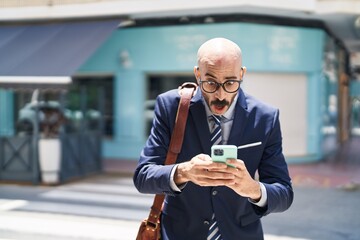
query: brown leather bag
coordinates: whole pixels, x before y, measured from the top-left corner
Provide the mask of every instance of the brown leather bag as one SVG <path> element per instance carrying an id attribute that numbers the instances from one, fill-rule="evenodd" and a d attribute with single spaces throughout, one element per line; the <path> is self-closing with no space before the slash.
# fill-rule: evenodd
<path id="1" fill-rule="evenodd" d="M 177 156 L 181 150 L 184 134 L 186 122 L 188 115 L 189 108 L 191 99 L 197 89 L 197 85 L 194 83 L 189 82 L 182 84 L 179 88 L 179 92 L 181 96 L 179 104 L 173 132 L 171 137 L 170 146 L 166 156 L 165 165 L 173 164 L 176 162 Z M 161 214 L 162 206 L 165 196 L 161 194 L 156 194 L 148 218 L 142 221 L 137 235 L 136 240 L 157 240 L 161 239 L 161 227 L 160 218 Z"/>

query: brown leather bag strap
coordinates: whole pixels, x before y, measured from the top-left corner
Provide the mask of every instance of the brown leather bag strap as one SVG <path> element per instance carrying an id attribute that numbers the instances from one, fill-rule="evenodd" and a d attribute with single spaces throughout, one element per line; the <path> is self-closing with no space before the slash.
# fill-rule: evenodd
<path id="1" fill-rule="evenodd" d="M 173 164 L 176 162 L 177 154 L 180 153 L 182 146 L 186 123 L 188 115 L 189 110 L 190 102 L 194 93 L 198 86 L 194 83 L 183 83 L 179 88 L 179 93 L 181 97 L 179 102 L 177 114 L 174 127 L 171 138 L 170 145 L 166 158 L 165 165 Z"/>
<path id="2" fill-rule="evenodd" d="M 191 98 L 195 93 L 197 87 L 196 83 L 186 82 L 179 87 L 180 100 L 178 108 L 173 132 L 171 137 L 169 149 L 167 153 L 166 159 L 164 165 L 176 164 L 177 154 L 180 153 L 183 141 L 184 133 L 190 105 Z M 161 213 L 162 206 L 165 196 L 166 195 L 160 194 L 156 194 L 148 217 L 147 226 L 155 228 Z"/>

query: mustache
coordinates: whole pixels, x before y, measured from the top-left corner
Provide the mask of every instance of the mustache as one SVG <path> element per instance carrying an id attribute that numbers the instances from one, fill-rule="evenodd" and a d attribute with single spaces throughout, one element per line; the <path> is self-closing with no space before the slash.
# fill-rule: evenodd
<path id="1" fill-rule="evenodd" d="M 227 101 L 225 100 L 219 101 L 221 100 L 215 99 L 217 100 L 211 101 L 210 105 L 215 105 L 221 107 L 227 106 L 231 104 Z"/>

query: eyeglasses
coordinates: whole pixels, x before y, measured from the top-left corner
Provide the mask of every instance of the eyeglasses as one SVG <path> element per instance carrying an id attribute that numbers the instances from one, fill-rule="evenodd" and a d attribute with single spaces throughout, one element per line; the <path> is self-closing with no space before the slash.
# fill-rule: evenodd
<path id="1" fill-rule="evenodd" d="M 228 80 L 223 83 L 219 83 L 214 81 L 204 81 L 200 80 L 200 85 L 205 92 L 209 93 L 213 93 L 217 91 L 220 87 L 221 86 L 225 91 L 229 93 L 233 93 L 237 91 L 240 87 L 242 80 Z"/>

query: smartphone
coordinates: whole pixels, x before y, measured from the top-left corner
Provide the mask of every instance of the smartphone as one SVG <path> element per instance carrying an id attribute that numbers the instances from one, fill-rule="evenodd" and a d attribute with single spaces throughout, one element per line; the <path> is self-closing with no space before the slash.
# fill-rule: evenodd
<path id="1" fill-rule="evenodd" d="M 219 162 L 226 163 L 226 160 L 229 159 L 237 159 L 237 146 L 233 145 L 213 145 L 211 148 L 211 157 L 214 162 Z M 227 166 L 234 167 L 234 166 L 230 164 L 226 164 L 229 165 Z"/>

